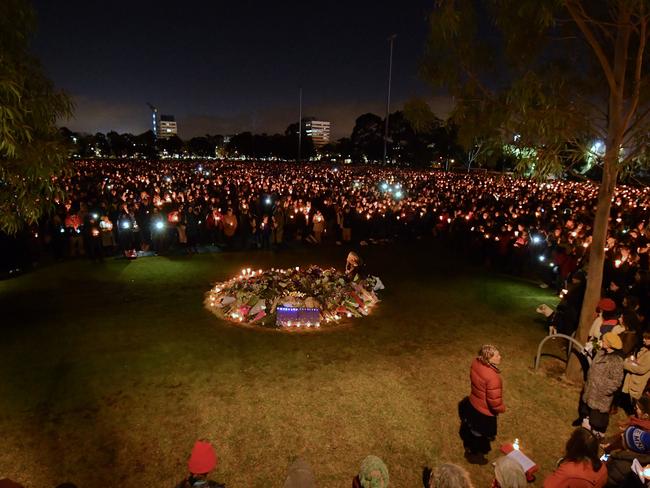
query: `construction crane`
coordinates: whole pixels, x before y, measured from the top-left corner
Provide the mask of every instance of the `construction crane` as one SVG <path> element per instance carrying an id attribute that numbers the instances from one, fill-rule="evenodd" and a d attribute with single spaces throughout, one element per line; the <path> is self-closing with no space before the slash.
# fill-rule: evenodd
<path id="1" fill-rule="evenodd" d="M 152 123 L 154 137 L 157 138 L 158 134 L 158 111 L 157 107 L 153 106 L 151 103 L 147 102 L 147 106 L 151 109 L 152 113 L 152 119 L 153 125 Z"/>

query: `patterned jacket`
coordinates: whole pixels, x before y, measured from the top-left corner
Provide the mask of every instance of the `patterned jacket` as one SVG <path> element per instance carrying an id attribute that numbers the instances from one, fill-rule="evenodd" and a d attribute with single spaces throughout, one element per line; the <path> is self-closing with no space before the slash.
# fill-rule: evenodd
<path id="1" fill-rule="evenodd" d="M 608 353 L 601 349 L 596 353 L 589 371 L 587 381 L 582 396 L 582 400 L 591 408 L 603 413 L 608 413 L 611 406 L 614 394 L 622 384 L 624 375 L 623 365 L 624 361 L 622 357 L 615 353 Z"/>

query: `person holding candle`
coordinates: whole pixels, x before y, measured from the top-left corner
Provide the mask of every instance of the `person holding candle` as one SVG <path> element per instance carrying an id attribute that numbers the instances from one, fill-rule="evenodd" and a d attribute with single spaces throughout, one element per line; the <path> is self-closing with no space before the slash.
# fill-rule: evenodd
<path id="1" fill-rule="evenodd" d="M 647 384 L 650 379 L 650 331 L 647 330 L 643 332 L 643 344 L 636 355 L 629 356 L 624 362 L 624 367 L 626 374 L 623 386 L 623 393 L 628 393 L 632 401 L 638 401 L 642 396 Z"/>
<path id="2" fill-rule="evenodd" d="M 228 248 L 232 249 L 233 245 L 234 236 L 238 226 L 238 220 L 236 215 L 235 215 L 232 207 L 228 207 L 226 214 L 222 218 L 223 231 L 226 241 Z"/>
<path id="3" fill-rule="evenodd" d="M 621 433 L 609 439 L 602 447 L 607 454 L 611 453 L 607 463 L 609 486 L 633 486 L 638 479 L 631 470 L 635 459 L 642 464 L 650 464 L 650 399 L 644 396 L 635 405 L 635 415 L 630 417 L 627 422 L 620 424 Z"/>
<path id="4" fill-rule="evenodd" d="M 630 416 L 626 422 L 619 424 L 619 428 L 621 432 L 607 439 L 601 446 L 606 453 L 624 449 L 637 453 L 650 455 L 650 398 L 644 395 L 636 402 L 633 416 Z"/>
<path id="5" fill-rule="evenodd" d="M 320 244 L 322 241 L 322 235 L 326 225 L 324 217 L 320 210 L 317 210 L 313 218 L 312 227 L 314 238 L 316 244 Z"/>
<path id="6" fill-rule="evenodd" d="M 602 336 L 601 348 L 595 355 L 588 373 L 587 380 L 579 404 L 579 417 L 573 423 L 574 427 L 581 424 L 592 431 L 596 435 L 602 437 L 606 431 L 609 421 L 609 413 L 615 392 L 619 389 L 623 381 L 624 371 L 623 367 L 624 361 L 619 352 L 622 348 L 622 342 L 619 336 L 611 331 Z"/>
<path id="7" fill-rule="evenodd" d="M 587 429 L 579 427 L 572 434 L 566 444 L 565 455 L 559 462 L 555 471 L 544 480 L 543 487 L 548 488 L 603 488 L 607 482 L 607 468 L 599 457 L 599 446 L 597 437 Z"/>
<path id="8" fill-rule="evenodd" d="M 351 281 L 355 281 L 358 277 L 359 272 L 363 266 L 363 261 L 357 253 L 350 251 L 347 256 L 346 263 L 345 274 Z"/>
<path id="9" fill-rule="evenodd" d="M 483 345 L 479 351 L 478 355 L 473 361 L 470 368 L 471 394 L 459 403 L 459 415 L 461 419 L 460 436 L 463 441 L 466 459 L 473 464 L 488 464 L 485 455 L 491 451 L 491 442 L 497 435 L 497 416 L 507 410 L 503 401 L 503 388 L 499 368 L 502 358 L 498 349 L 492 345 Z"/>
<path id="10" fill-rule="evenodd" d="M 342 241 L 346 243 L 350 242 L 352 238 L 352 227 L 354 218 L 354 214 L 352 214 L 351 209 L 347 204 L 343 209 L 343 213 L 341 221 L 341 225 Z"/>

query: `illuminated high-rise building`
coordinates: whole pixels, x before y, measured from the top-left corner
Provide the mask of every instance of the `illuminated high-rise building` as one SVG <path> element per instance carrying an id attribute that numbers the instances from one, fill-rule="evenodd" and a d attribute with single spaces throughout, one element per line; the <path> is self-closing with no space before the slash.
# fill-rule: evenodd
<path id="1" fill-rule="evenodd" d="M 312 120 L 308 119 L 304 121 L 305 130 L 305 134 L 312 139 L 314 146 L 318 148 L 330 143 L 330 122 L 326 121 Z"/>
<path id="2" fill-rule="evenodd" d="M 159 118 L 158 127 L 157 138 L 170 138 L 177 135 L 178 132 L 177 128 L 177 124 L 173 115 L 167 115 L 161 114 Z"/>

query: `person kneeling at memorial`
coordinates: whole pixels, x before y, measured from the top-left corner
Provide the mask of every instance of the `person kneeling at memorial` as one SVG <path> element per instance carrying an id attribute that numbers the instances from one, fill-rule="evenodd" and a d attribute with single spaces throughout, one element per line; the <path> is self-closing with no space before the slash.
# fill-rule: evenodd
<path id="1" fill-rule="evenodd" d="M 559 462 L 556 470 L 544 480 L 543 488 L 589 487 L 594 488 L 603 488 L 607 481 L 607 468 L 599 457 L 599 449 L 598 440 L 594 434 L 585 428 L 580 427 L 573 432 L 566 445 L 565 455 Z"/>
<path id="2" fill-rule="evenodd" d="M 580 425 L 590 430 L 597 436 L 602 437 L 607 429 L 609 421 L 609 413 L 614 395 L 623 382 L 624 371 L 623 366 L 624 359 L 618 353 L 622 347 L 622 341 L 617 334 L 610 332 L 603 335 L 601 348 L 595 355 L 588 373 L 587 380 L 579 404 L 579 416 L 573 423 L 574 427 Z"/>

